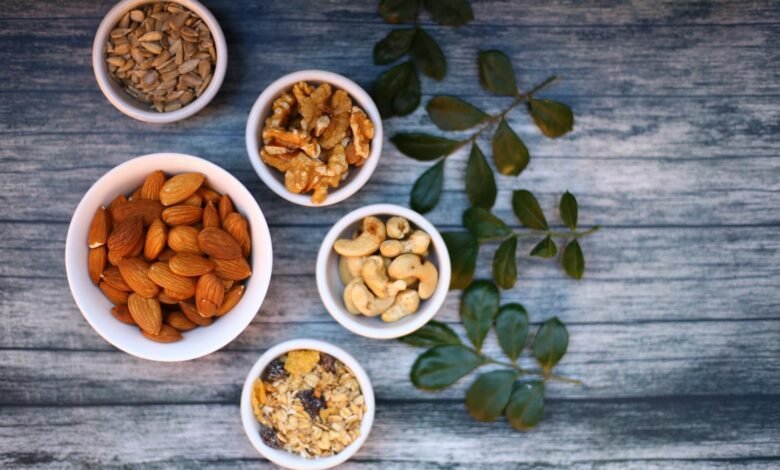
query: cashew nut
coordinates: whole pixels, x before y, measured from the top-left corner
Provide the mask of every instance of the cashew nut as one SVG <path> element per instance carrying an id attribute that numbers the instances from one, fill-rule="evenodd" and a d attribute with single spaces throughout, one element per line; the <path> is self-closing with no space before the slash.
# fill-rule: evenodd
<path id="1" fill-rule="evenodd" d="M 407 240 L 387 240 L 381 243 L 380 247 L 380 251 L 384 256 L 392 258 L 407 253 L 422 254 L 427 252 L 431 239 L 428 234 L 420 230 L 415 230 Z"/>
<path id="2" fill-rule="evenodd" d="M 373 317 L 379 315 L 390 308 L 395 303 L 395 297 L 389 297 L 384 299 L 374 296 L 364 283 L 360 282 L 356 282 L 351 289 L 351 300 L 359 312 L 367 316 Z"/>
<path id="3" fill-rule="evenodd" d="M 438 282 L 438 273 L 434 264 L 429 261 L 422 263 L 420 257 L 414 254 L 404 254 L 395 258 L 388 269 L 388 273 L 392 278 L 401 279 L 405 279 L 409 277 L 414 277 L 420 280 L 418 288 L 418 292 L 421 299 L 427 299 L 432 296 Z"/>
<path id="4" fill-rule="evenodd" d="M 339 258 L 338 267 L 339 277 L 342 283 L 346 285 L 348 283 L 355 277 L 350 273 L 347 262 L 349 258 L 341 256 Z"/>
<path id="5" fill-rule="evenodd" d="M 408 289 L 400 292 L 396 297 L 395 302 L 389 309 L 382 313 L 381 319 L 386 322 L 394 322 L 417 311 L 419 307 L 420 299 L 418 292 Z"/>
<path id="6" fill-rule="evenodd" d="M 406 288 L 406 282 L 402 280 L 390 281 L 387 275 L 383 257 L 379 256 L 369 256 L 365 261 L 361 270 L 361 277 L 365 283 L 375 295 L 382 299 L 395 296 L 395 295 Z"/>
<path id="7" fill-rule="evenodd" d="M 356 239 L 340 239 L 335 242 L 334 248 L 337 253 L 343 256 L 367 256 L 376 252 L 380 245 L 386 238 L 385 224 L 380 219 L 370 216 L 363 219 L 363 228 L 361 233 Z"/>
<path id="8" fill-rule="evenodd" d="M 346 284 L 343 295 L 343 299 L 346 307 L 349 312 L 353 314 L 357 314 L 361 313 L 352 300 L 353 290 L 356 285 L 364 285 L 363 280 L 357 277 L 351 280 Z"/>
<path id="9" fill-rule="evenodd" d="M 411 227 L 409 222 L 406 218 L 398 216 L 393 216 L 387 220 L 386 225 L 386 229 L 387 235 L 389 238 L 401 240 L 411 231 Z"/>

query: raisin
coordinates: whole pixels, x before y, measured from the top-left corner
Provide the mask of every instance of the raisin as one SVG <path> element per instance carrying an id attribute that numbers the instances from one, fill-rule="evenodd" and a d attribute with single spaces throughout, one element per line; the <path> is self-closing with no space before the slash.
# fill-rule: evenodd
<path id="1" fill-rule="evenodd" d="M 270 427 L 266 426 L 262 424 L 258 424 L 260 428 L 259 433 L 262 440 L 267 446 L 277 449 L 281 449 L 282 445 L 275 431 Z"/>
<path id="2" fill-rule="evenodd" d="M 315 396 L 314 390 L 310 389 L 308 390 L 300 391 L 297 395 L 297 397 L 301 402 L 306 412 L 314 419 L 319 415 L 319 411 L 326 407 L 325 400 L 320 397 Z"/>
<path id="3" fill-rule="evenodd" d="M 334 357 L 325 353 L 320 353 L 320 362 L 322 366 L 327 372 L 334 373 L 336 368 L 336 361 Z"/>
<path id="4" fill-rule="evenodd" d="M 268 382 L 273 382 L 277 380 L 285 377 L 287 373 L 284 367 L 284 363 L 281 359 L 277 358 L 272 361 L 265 369 L 261 375 L 262 379 Z"/>

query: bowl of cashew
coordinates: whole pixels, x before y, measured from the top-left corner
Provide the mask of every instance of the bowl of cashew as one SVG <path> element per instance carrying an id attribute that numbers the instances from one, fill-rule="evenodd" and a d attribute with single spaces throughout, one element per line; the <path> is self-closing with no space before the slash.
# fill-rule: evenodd
<path id="1" fill-rule="evenodd" d="M 445 244 L 440 234 L 432 224 L 420 214 L 404 207 L 388 204 L 377 204 L 363 207 L 349 213 L 336 223 L 325 237 L 319 250 L 316 267 L 317 288 L 327 310 L 342 326 L 359 335 L 379 339 L 395 338 L 412 333 L 427 323 L 438 311 L 444 303 L 450 285 L 450 258 Z"/>

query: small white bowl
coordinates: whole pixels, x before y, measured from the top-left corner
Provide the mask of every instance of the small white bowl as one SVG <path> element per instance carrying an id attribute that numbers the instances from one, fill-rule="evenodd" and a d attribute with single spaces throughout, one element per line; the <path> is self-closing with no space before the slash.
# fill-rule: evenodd
<path id="1" fill-rule="evenodd" d="M 433 318 L 443 304 L 449 289 L 451 273 L 450 257 L 445 243 L 437 229 L 425 218 L 417 212 L 400 206 L 389 204 L 377 204 L 363 207 L 349 213 L 337 222 L 325 237 L 319 250 L 316 266 L 316 278 L 319 294 L 326 308 L 336 321 L 352 332 L 362 336 L 379 339 L 397 338 L 411 333 L 420 328 Z M 387 323 L 378 318 L 352 314 L 344 306 L 343 297 L 344 285 L 339 278 L 338 267 L 339 256 L 332 247 L 339 238 L 350 238 L 366 216 L 376 216 L 384 220 L 392 216 L 401 216 L 410 221 L 412 225 L 428 233 L 431 238 L 430 255 L 426 258 L 436 265 L 439 275 L 438 283 L 433 296 L 426 300 L 421 301 L 418 311 L 395 322 Z"/>
<path id="2" fill-rule="evenodd" d="M 120 350 L 144 359 L 167 362 L 191 360 L 214 352 L 229 343 L 247 327 L 258 311 L 266 295 L 272 271 L 272 247 L 270 233 L 262 212 L 255 199 L 243 185 L 227 171 L 212 163 L 197 157 L 173 153 L 158 153 L 135 158 L 115 167 L 98 180 L 83 197 L 73 215 L 68 231 L 65 250 L 65 261 L 68 280 L 72 294 L 84 317 L 101 336 Z M 137 327 L 124 324 L 115 319 L 110 311 L 113 306 L 98 287 L 91 282 L 87 270 L 88 245 L 87 236 L 91 220 L 98 207 L 108 205 L 114 197 L 121 193 L 127 194 L 142 184 L 148 174 L 159 169 L 169 174 L 200 172 L 207 176 L 207 183 L 218 192 L 229 195 L 236 209 L 247 218 L 250 226 L 252 246 L 250 261 L 253 273 L 247 281 L 244 295 L 232 311 L 209 326 L 183 333 L 184 339 L 178 342 L 166 344 L 156 343 L 144 337 Z"/>
<path id="3" fill-rule="evenodd" d="M 344 200 L 360 190 L 373 174 L 381 155 L 383 139 L 383 130 L 381 116 L 372 98 L 357 84 L 344 76 L 330 72 L 318 70 L 303 70 L 286 75 L 273 82 L 263 91 L 254 104 L 249 115 L 246 128 L 246 145 L 250 161 L 263 182 L 274 192 L 283 198 L 298 205 L 316 207 L 332 205 Z M 362 109 L 374 124 L 374 136 L 371 143 L 370 153 L 364 165 L 360 167 L 350 166 L 348 177 L 336 188 L 330 188 L 324 202 L 316 204 L 311 201 L 311 193 L 297 194 L 290 192 L 285 186 L 283 173 L 263 162 L 260 155 L 261 135 L 264 121 L 270 114 L 273 101 L 301 80 L 313 84 L 328 83 L 347 92 L 352 99 L 354 104 Z"/>
<path id="4" fill-rule="evenodd" d="M 99 86 L 105 96 L 118 110 L 134 119 L 151 123 L 169 123 L 185 119 L 195 114 L 204 108 L 216 95 L 223 82 L 227 68 L 228 52 L 224 34 L 218 22 L 208 9 L 196 0 L 165 0 L 181 5 L 190 10 L 202 19 L 209 29 L 215 45 L 217 58 L 211 82 L 199 97 L 176 111 L 162 112 L 151 110 L 148 104 L 140 102 L 125 92 L 117 81 L 111 77 L 106 64 L 105 47 L 110 33 L 125 13 L 141 5 L 155 3 L 162 0 L 122 0 L 109 11 L 101 22 L 95 36 L 92 51 L 92 61 L 94 73 Z"/>
<path id="5" fill-rule="evenodd" d="M 272 462 L 283 467 L 298 470 L 319 470 L 334 467 L 344 462 L 353 456 L 367 439 L 373 425 L 375 410 L 375 401 L 373 389 L 369 377 L 363 368 L 354 357 L 342 349 L 329 343 L 312 339 L 297 339 L 284 342 L 276 345 L 261 355 L 248 374 L 243 387 L 240 406 L 241 418 L 245 432 L 250 441 L 260 454 Z M 365 400 L 366 410 L 362 420 L 359 437 L 351 444 L 337 454 L 329 457 L 315 458 L 307 458 L 282 450 L 272 448 L 264 444 L 259 434 L 259 424 L 256 419 L 252 408 L 251 397 L 254 382 L 274 359 L 288 352 L 301 349 L 315 350 L 326 353 L 339 360 L 353 372 L 359 384 Z"/>

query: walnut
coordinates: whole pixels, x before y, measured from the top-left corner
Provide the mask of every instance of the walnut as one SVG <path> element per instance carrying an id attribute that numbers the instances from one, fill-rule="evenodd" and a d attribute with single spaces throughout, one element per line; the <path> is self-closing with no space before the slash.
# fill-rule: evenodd
<path id="1" fill-rule="evenodd" d="M 346 155 L 348 163 L 358 166 L 362 166 L 370 152 L 370 142 L 374 135 L 374 127 L 372 122 L 364 112 L 359 107 L 352 107 L 352 113 L 350 117 L 350 127 L 352 134 L 352 142 L 347 146 Z"/>
<path id="2" fill-rule="evenodd" d="M 306 97 L 310 96 L 314 90 L 312 86 L 305 82 L 297 82 L 293 87 L 292 91 L 298 104 L 300 105 Z"/>
<path id="3" fill-rule="evenodd" d="M 290 161 L 298 154 L 303 154 L 299 151 L 280 154 L 273 154 L 267 151 L 265 147 L 261 151 L 261 157 L 264 162 L 282 172 L 287 172 L 290 167 Z"/>
<path id="4" fill-rule="evenodd" d="M 329 111 L 331 122 L 323 132 L 319 141 L 322 148 L 331 149 L 336 145 L 345 137 L 350 124 L 350 115 L 352 107 L 352 102 L 347 93 L 342 90 L 338 90 L 332 95 Z"/>
<path id="5" fill-rule="evenodd" d="M 282 128 L 287 122 L 287 120 L 294 110 L 296 103 L 293 97 L 288 93 L 284 93 L 272 103 L 273 114 L 265 120 L 265 127 Z"/>
<path id="6" fill-rule="evenodd" d="M 302 117 L 301 126 L 305 131 L 310 131 L 318 119 L 327 110 L 327 100 L 331 97 L 332 91 L 331 86 L 327 83 L 323 83 L 307 97 L 299 101 L 299 111 Z"/>

